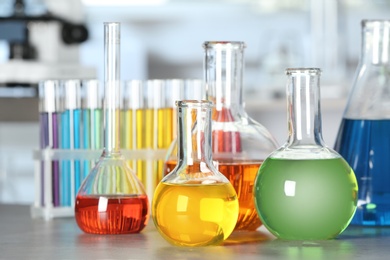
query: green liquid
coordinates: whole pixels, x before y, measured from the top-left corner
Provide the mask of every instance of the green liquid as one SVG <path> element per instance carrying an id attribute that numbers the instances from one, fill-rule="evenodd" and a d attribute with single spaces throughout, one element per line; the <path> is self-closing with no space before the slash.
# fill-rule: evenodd
<path id="1" fill-rule="evenodd" d="M 350 166 L 341 158 L 330 159 L 298 160 L 267 158 L 261 167 L 255 182 L 255 203 L 257 211 L 263 223 L 269 231 L 279 238 L 284 239 L 304 240 L 331 239 L 340 234 L 349 224 L 356 210 L 358 188 L 355 175 Z"/>

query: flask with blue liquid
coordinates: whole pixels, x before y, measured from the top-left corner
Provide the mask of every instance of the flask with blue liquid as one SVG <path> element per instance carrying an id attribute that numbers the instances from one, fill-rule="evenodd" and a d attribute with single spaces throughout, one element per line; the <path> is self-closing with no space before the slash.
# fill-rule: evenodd
<path id="1" fill-rule="evenodd" d="M 351 223 L 357 225 L 380 226 L 390 226 L 390 220 L 390 103 L 390 20 L 363 20 L 361 24 L 362 36 L 361 54 L 360 59 L 339 130 L 335 145 L 335 149 L 347 160 L 355 172 L 359 186 L 357 211 Z"/>

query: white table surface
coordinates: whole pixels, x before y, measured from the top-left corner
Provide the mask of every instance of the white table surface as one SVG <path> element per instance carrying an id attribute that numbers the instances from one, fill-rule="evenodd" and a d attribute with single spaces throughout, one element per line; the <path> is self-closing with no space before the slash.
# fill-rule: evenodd
<path id="1" fill-rule="evenodd" d="M 222 245 L 216 246 L 193 248 L 185 248 L 173 246 L 165 241 L 157 232 L 151 219 L 147 227 L 140 234 L 118 235 L 96 235 L 86 234 L 80 231 L 73 218 L 56 218 L 49 221 L 42 219 L 32 219 L 30 215 L 30 207 L 26 205 L 10 205 L 0 204 L 0 259 L 121 259 L 238 259 L 242 260 L 247 259 L 363 259 L 371 260 L 378 259 L 390 259 L 390 228 L 376 228 L 350 227 L 336 239 L 321 241 L 284 241 L 276 239 L 267 232 L 264 228 L 254 232 L 241 232 L 233 233 Z"/>

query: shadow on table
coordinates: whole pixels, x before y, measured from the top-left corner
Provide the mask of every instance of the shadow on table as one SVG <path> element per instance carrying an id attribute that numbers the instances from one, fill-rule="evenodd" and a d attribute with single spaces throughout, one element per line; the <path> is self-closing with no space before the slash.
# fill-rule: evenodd
<path id="1" fill-rule="evenodd" d="M 275 240 L 269 242 L 262 245 L 262 254 L 264 255 L 273 256 L 282 259 L 349 259 L 354 256 L 356 249 L 355 245 L 349 241 L 333 239 L 329 240 L 310 241 L 288 240 L 275 239 Z"/>
<path id="2" fill-rule="evenodd" d="M 347 228 L 337 239 L 341 239 L 346 240 L 350 239 L 371 238 L 386 237 L 390 237 L 390 227 L 376 227 L 358 226 L 354 226 L 352 225 Z"/>
<path id="3" fill-rule="evenodd" d="M 228 246 L 240 244 L 259 243 L 261 242 L 273 240 L 274 238 L 273 236 L 268 233 L 263 232 L 258 230 L 256 231 L 235 231 L 225 240 L 223 244 L 224 246 Z"/>
<path id="4" fill-rule="evenodd" d="M 143 233 L 129 234 L 116 234 L 108 235 L 90 234 L 82 233 L 77 236 L 77 244 L 80 245 L 93 245 L 95 246 L 104 244 L 105 245 L 116 244 L 114 245 L 119 246 L 122 244 L 127 247 L 130 242 L 133 246 L 135 244 L 139 244 L 146 243 L 147 239 L 147 238 Z"/>

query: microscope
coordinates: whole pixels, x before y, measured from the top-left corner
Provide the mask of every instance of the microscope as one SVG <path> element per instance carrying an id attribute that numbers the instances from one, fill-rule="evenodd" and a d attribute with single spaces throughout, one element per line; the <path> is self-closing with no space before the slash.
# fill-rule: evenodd
<path id="1" fill-rule="evenodd" d="M 80 45 L 88 39 L 88 30 L 84 23 L 83 5 L 80 0 L 10 0 L 11 9 L 11 15 L 0 17 L 0 40 L 8 43 L 8 54 L 5 62 L 0 63 L 0 88 L 30 88 L 35 89 L 40 81 L 46 79 L 87 79 L 96 77 L 96 68 L 88 67 L 81 65 L 79 61 L 79 51 Z M 43 10 L 40 14 L 33 13 L 29 10 L 39 2 Z"/>

